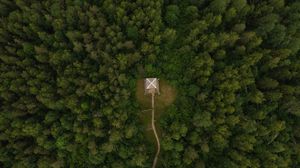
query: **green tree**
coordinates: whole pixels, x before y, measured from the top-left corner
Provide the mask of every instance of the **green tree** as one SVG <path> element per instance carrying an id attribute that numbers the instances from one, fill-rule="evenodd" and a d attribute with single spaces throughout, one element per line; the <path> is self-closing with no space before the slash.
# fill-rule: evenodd
<path id="1" fill-rule="evenodd" d="M 166 7 L 166 11 L 165 18 L 166 23 L 171 26 L 175 26 L 178 21 L 180 12 L 179 7 L 175 5 L 170 5 Z"/>

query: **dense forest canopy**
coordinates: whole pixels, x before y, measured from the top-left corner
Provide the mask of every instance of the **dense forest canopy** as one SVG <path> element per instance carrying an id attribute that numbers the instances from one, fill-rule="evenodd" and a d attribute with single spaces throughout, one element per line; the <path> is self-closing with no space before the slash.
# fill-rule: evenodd
<path id="1" fill-rule="evenodd" d="M 87 167 L 120 168 L 151 167 L 155 146 L 146 139 L 139 115 L 141 108 L 135 97 L 136 81 L 144 77 L 153 76 L 167 80 L 177 91 L 176 101 L 167 108 L 164 116 L 157 122 L 162 130 L 161 144 L 162 148 L 158 167 L 171 168 L 249 168 L 295 168 L 300 167 L 300 1 L 294 0 L 128 0 L 0 0 L 0 167 L 7 168 Z"/>

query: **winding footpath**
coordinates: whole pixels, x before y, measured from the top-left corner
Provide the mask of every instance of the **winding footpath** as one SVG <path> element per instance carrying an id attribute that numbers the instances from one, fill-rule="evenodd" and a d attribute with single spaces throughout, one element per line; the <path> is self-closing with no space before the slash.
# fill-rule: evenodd
<path id="1" fill-rule="evenodd" d="M 152 168 L 155 168 L 157 163 L 158 158 L 160 151 L 160 143 L 159 138 L 156 131 L 155 122 L 155 117 L 154 102 L 154 98 L 155 94 L 153 92 L 152 95 L 152 127 L 157 143 L 157 150 L 153 163 Z"/>

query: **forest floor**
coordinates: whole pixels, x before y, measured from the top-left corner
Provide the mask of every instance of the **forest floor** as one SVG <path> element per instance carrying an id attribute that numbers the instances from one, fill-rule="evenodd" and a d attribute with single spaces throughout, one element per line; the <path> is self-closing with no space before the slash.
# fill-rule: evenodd
<path id="1" fill-rule="evenodd" d="M 144 125 L 145 130 L 145 134 L 147 138 L 151 143 L 155 144 L 156 140 L 151 127 L 151 116 L 152 118 L 151 109 L 151 94 L 147 95 L 144 95 L 144 83 L 143 79 L 141 79 L 137 81 L 136 97 L 142 108 L 142 110 L 140 114 L 140 118 Z M 168 106 L 173 103 L 176 97 L 176 90 L 165 81 L 160 79 L 160 95 L 156 95 L 155 98 L 155 112 L 156 128 L 158 136 L 161 137 L 162 131 L 159 125 L 159 120 L 161 116 L 164 112 L 167 106 Z"/>

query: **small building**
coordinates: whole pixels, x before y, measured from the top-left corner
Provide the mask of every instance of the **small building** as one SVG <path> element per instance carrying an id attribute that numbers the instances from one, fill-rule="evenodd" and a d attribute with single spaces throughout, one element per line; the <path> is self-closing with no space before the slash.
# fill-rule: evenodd
<path id="1" fill-rule="evenodd" d="M 144 80 L 145 96 L 146 94 L 150 94 L 154 93 L 155 95 L 155 93 L 160 94 L 159 89 L 159 79 L 157 78 L 145 78 Z"/>

